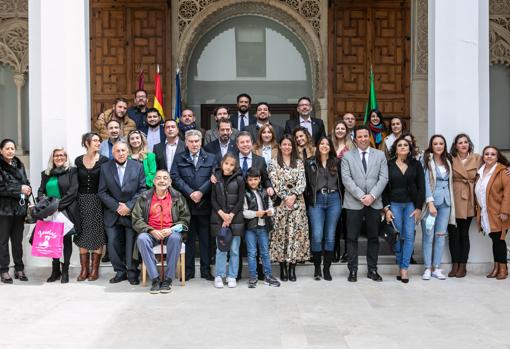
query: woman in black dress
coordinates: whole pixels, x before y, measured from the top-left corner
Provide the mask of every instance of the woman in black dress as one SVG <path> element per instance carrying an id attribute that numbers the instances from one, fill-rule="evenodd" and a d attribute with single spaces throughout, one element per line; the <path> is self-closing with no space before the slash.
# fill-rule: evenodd
<path id="1" fill-rule="evenodd" d="M 87 279 L 91 281 L 97 280 L 102 252 L 102 248 L 105 243 L 105 235 L 103 223 L 103 214 L 102 205 L 97 195 L 99 182 L 100 168 L 102 164 L 108 161 L 109 159 L 99 154 L 101 139 L 97 133 L 93 132 L 88 132 L 82 136 L 82 146 L 86 148 L 87 152 L 75 159 L 75 164 L 78 170 L 78 179 L 79 183 L 78 194 L 78 202 L 80 214 L 81 228 L 75 239 L 75 243 L 80 249 L 80 257 L 81 271 L 77 279 L 79 281 L 83 281 Z M 90 269 L 90 259 L 92 259 L 92 269 Z M 92 258 L 90 258 L 89 251 L 92 251 Z"/>

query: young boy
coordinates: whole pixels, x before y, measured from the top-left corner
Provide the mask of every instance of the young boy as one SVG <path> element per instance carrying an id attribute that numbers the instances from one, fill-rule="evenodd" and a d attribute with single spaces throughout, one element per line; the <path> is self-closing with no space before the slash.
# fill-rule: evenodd
<path id="1" fill-rule="evenodd" d="M 273 205 L 271 199 L 267 196 L 266 191 L 260 187 L 261 177 L 260 171 L 252 166 L 247 173 L 246 180 L 246 185 L 243 210 L 243 214 L 245 219 L 245 239 L 247 248 L 248 258 L 249 279 L 248 288 L 255 288 L 257 285 L 257 264 L 256 260 L 257 250 L 257 242 L 259 247 L 260 256 L 262 260 L 264 276 L 264 284 L 275 287 L 280 287 L 280 282 L 273 277 L 269 255 L 269 240 L 268 233 L 272 226 L 270 217 L 274 214 Z"/>

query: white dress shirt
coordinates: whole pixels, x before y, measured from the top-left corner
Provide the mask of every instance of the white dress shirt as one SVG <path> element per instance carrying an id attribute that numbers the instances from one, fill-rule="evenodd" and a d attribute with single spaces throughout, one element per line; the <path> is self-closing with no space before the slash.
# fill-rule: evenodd
<path id="1" fill-rule="evenodd" d="M 246 154 L 247 160 L 246 158 L 248 170 L 252 165 L 252 153 L 250 152 L 247 156 Z M 239 165 L 241 169 L 243 168 L 243 164 L 245 155 L 244 155 L 241 153 L 239 153 Z"/>
<path id="2" fill-rule="evenodd" d="M 312 122 L 311 117 L 308 117 L 308 119 L 305 119 L 301 116 L 300 115 L 299 120 L 300 126 L 305 127 L 309 132 L 311 137 L 312 136 L 313 136 L 312 126 Z"/>
<path id="3" fill-rule="evenodd" d="M 219 140 L 221 154 L 222 158 L 227 152 L 230 144 L 230 138 L 229 141 L 225 144 L 224 144 L 220 141 Z"/>
<path id="4" fill-rule="evenodd" d="M 166 151 L 167 168 L 169 172 L 170 171 L 172 166 L 176 151 L 179 140 L 178 137 L 177 137 L 175 142 L 173 144 L 169 144 L 167 139 L 165 142 L 166 146 L 165 152 Z"/>
<path id="5" fill-rule="evenodd" d="M 116 162 L 117 171 L 119 179 L 120 186 L 122 187 L 123 183 L 124 176 L 127 163 L 127 159 L 124 163 L 125 164 L 120 165 L 120 164 Z"/>
<path id="6" fill-rule="evenodd" d="M 147 133 L 147 139 L 148 151 L 151 152 L 153 151 L 153 146 L 161 142 L 160 135 L 160 128 L 158 124 L 158 127 L 154 128 L 149 127 Z"/>
<path id="7" fill-rule="evenodd" d="M 370 151 L 370 147 L 369 146 L 366 150 L 362 150 L 359 148 L 357 148 L 359 152 L 360 159 L 363 160 L 363 152 L 367 153 L 365 155 L 365 159 L 367 164 L 367 168 L 368 168 L 368 164 Z"/>
<path id="8" fill-rule="evenodd" d="M 484 234 L 488 235 L 491 231 L 488 213 L 486 200 L 487 196 L 487 186 L 494 171 L 497 166 L 495 164 L 484 177 L 483 173 L 485 168 L 485 164 L 478 170 L 479 179 L 476 184 L 475 189 L 475 196 L 479 205 L 481 209 L 481 227 Z"/>

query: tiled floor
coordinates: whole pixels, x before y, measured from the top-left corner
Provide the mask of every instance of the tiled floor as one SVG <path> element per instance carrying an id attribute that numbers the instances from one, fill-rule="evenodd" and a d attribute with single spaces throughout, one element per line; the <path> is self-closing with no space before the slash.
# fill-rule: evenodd
<path id="1" fill-rule="evenodd" d="M 192 280 L 185 287 L 175 286 L 170 294 L 149 295 L 145 287 L 130 285 L 126 282 L 110 286 L 106 280 L 112 275 L 111 268 L 102 268 L 100 281 L 77 283 L 74 279 L 79 270 L 72 269 L 73 280 L 68 285 L 44 283 L 50 268 L 35 268 L 27 271 L 31 281 L 24 284 L 17 282 L 12 285 L 0 284 L 0 348 L 92 348 L 290 348 L 368 348 L 471 348 L 475 349 L 510 348 L 510 280 L 499 281 L 487 279 L 479 273 L 460 279 L 422 281 L 419 277 L 420 267 L 414 267 L 410 283 L 406 285 L 395 280 L 392 267 L 380 268 L 385 282 L 376 283 L 359 274 L 359 281 L 355 284 L 346 282 L 346 266 L 335 266 L 333 282 L 311 280 L 311 267 L 301 267 L 296 283 L 285 282 L 280 288 L 270 288 L 261 284 L 255 289 L 247 289 L 246 280 L 242 280 L 236 289 L 214 289 L 212 283 L 199 279 Z"/>

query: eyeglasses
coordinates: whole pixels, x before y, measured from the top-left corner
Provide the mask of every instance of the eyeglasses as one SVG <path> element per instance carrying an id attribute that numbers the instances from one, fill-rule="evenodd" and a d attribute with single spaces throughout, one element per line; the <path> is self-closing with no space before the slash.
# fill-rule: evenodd
<path id="1" fill-rule="evenodd" d="M 68 157 L 64 154 L 57 154 L 53 155 L 54 158 L 58 158 L 61 157 L 65 158 Z"/>

